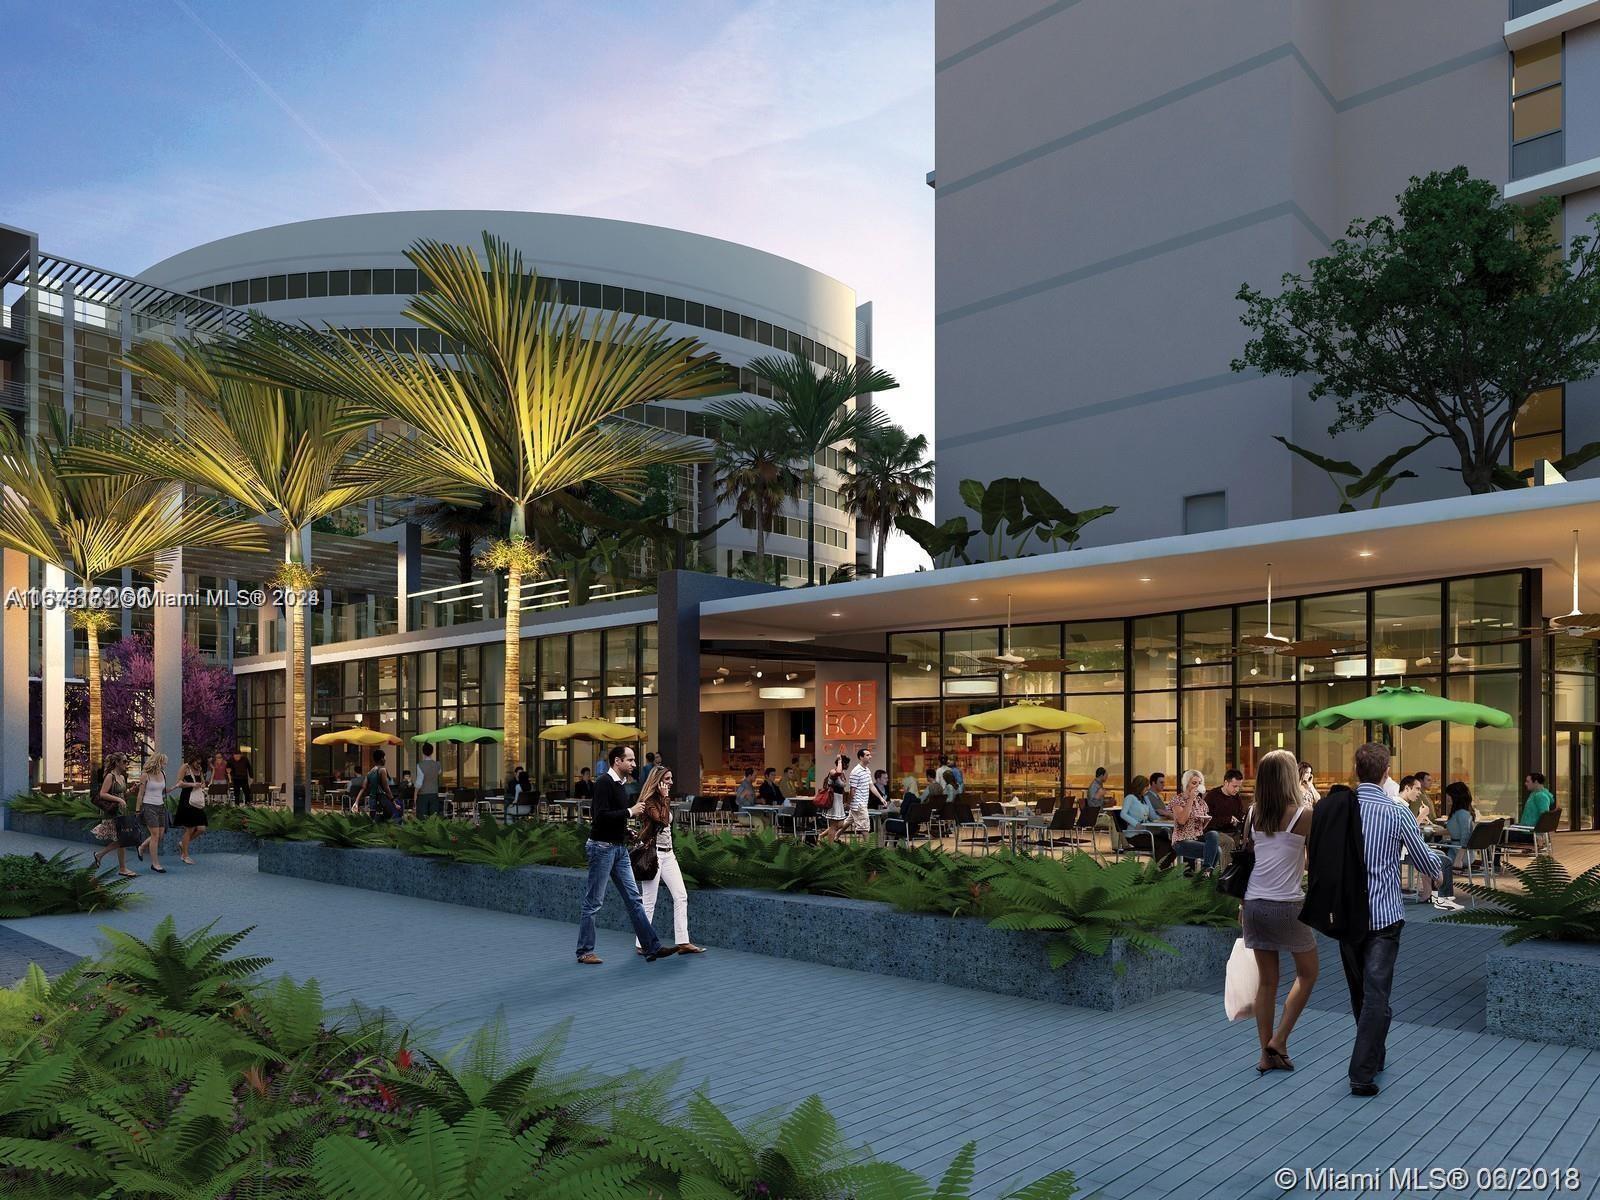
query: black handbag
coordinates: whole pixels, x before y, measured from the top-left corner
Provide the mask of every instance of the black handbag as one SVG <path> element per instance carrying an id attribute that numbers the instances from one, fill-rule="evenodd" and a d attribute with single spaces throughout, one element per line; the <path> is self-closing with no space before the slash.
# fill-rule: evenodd
<path id="1" fill-rule="evenodd" d="M 1247 817 L 1245 833 L 1245 839 L 1232 855 L 1229 867 L 1218 875 L 1216 884 L 1218 891 L 1242 901 L 1246 894 L 1255 863 L 1256 856 L 1249 833 L 1250 825 Z"/>
<path id="2" fill-rule="evenodd" d="M 655 878 L 659 871 L 659 859 L 653 835 L 648 842 L 642 841 L 632 846 L 628 852 L 636 880 L 647 881 Z"/>
<path id="3" fill-rule="evenodd" d="M 128 813 L 119 813 L 114 819 L 118 845 L 125 848 L 138 847 L 145 838 L 144 827 L 139 817 Z"/>

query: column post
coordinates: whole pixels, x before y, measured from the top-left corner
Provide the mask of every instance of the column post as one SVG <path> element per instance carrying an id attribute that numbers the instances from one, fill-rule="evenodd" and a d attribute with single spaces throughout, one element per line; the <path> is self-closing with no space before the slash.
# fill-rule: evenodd
<path id="1" fill-rule="evenodd" d="M 168 756 L 168 778 L 175 778 L 183 759 L 182 653 L 184 614 L 179 602 L 183 589 L 183 552 L 180 547 L 171 557 L 166 575 L 154 584 L 155 604 L 153 615 L 153 660 L 154 750 Z M 174 487 L 169 502 L 175 506 L 183 503 L 182 487 Z"/>
<path id="2" fill-rule="evenodd" d="M 62 783 L 64 776 L 66 695 L 65 690 L 69 648 L 66 608 L 55 606 L 44 608 L 41 619 L 41 750 L 40 783 Z M 66 587 L 66 573 L 56 565 L 44 564 L 43 588 L 58 593 Z"/>
<path id="3" fill-rule="evenodd" d="M 12 796 L 28 790 L 31 784 L 29 753 L 29 610 L 21 605 L 0 609 L 0 805 Z M 28 589 L 29 565 L 27 556 L 12 550 L 0 551 L 0 596 L 16 589 L 24 595 Z"/>

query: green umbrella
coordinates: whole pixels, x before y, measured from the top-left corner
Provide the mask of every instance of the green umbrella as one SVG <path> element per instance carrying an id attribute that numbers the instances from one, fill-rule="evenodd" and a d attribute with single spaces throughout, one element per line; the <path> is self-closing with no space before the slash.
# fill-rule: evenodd
<path id="1" fill-rule="evenodd" d="M 1421 687 L 1380 687 L 1375 695 L 1325 709 L 1302 718 L 1299 722 L 1300 729 L 1334 729 L 1352 721 L 1370 721 L 1393 727 L 1408 729 L 1439 721 L 1476 727 L 1510 728 L 1513 723 L 1511 716 L 1503 711 L 1475 703 L 1455 701 L 1426 693 Z"/>
<path id="2" fill-rule="evenodd" d="M 431 732 L 414 735 L 411 741 L 419 743 L 435 744 L 443 742 L 484 744 L 504 741 L 504 730 L 485 728 L 471 725 L 455 724 Z"/>

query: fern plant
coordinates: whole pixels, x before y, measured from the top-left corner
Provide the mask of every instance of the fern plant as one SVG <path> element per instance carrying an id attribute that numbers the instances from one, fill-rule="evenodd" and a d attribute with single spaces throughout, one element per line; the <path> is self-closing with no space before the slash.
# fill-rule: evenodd
<path id="1" fill-rule="evenodd" d="M 863 898 L 888 902 L 901 912 L 944 914 L 952 917 L 984 915 L 992 906 L 992 889 L 988 882 L 980 880 L 981 862 L 969 856 L 951 855 L 919 848 L 889 857 L 865 886 Z"/>
<path id="2" fill-rule="evenodd" d="M 1502 941 L 1508 945 L 1532 939 L 1590 942 L 1600 940 L 1600 864 L 1590 867 L 1575 878 L 1554 856 L 1537 856 L 1527 868 L 1510 868 L 1521 887 L 1520 891 L 1492 889 L 1481 885 L 1462 884 L 1458 887 L 1480 902 L 1477 906 L 1448 914 L 1440 920 L 1456 924 L 1505 926 Z"/>
<path id="3" fill-rule="evenodd" d="M 297 828 L 289 836 L 296 840 L 315 841 L 333 848 L 358 848 L 382 845 L 387 841 L 386 832 L 378 827 L 378 823 L 365 816 L 352 817 L 339 813 L 322 813 L 303 818 Z"/>
<path id="4" fill-rule="evenodd" d="M 241 810 L 241 822 L 243 830 L 260 840 L 286 840 L 296 838 L 304 821 L 303 817 L 287 809 L 254 807 Z"/>
<path id="5" fill-rule="evenodd" d="M 47 859 L 41 854 L 0 856 L 0 919 L 14 919 L 51 914 L 108 911 L 122 908 L 138 894 L 129 891 L 130 880 L 117 876 L 110 866 L 101 872 L 80 863 L 80 859 L 70 852 L 60 851 Z"/>
<path id="6" fill-rule="evenodd" d="M 61 817 L 95 823 L 102 819 L 103 814 L 91 804 L 83 793 L 64 793 L 48 794 L 36 791 L 15 794 L 7 803 L 12 810 L 19 812 Z"/>
<path id="7" fill-rule="evenodd" d="M 456 855 L 462 837 L 469 835 L 472 827 L 464 823 L 448 821 L 438 815 L 406 821 L 394 830 L 394 843 L 397 848 L 410 855 L 429 857 L 450 858 Z"/>
<path id="8" fill-rule="evenodd" d="M 114 982 L 135 990 L 174 1013 L 206 1015 L 230 1009 L 243 998 L 243 982 L 270 965 L 271 959 L 263 957 L 227 957 L 248 935 L 253 927 L 227 934 L 212 934 L 215 921 L 186 935 L 177 933 L 173 916 L 168 915 L 159 923 L 148 942 L 124 931 L 104 927 L 110 946 L 100 968 Z"/>

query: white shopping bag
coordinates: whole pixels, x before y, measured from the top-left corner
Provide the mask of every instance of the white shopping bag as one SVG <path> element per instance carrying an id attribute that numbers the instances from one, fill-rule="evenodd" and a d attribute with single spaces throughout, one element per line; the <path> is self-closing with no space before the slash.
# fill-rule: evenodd
<path id="1" fill-rule="evenodd" d="M 1226 1015 L 1230 1022 L 1251 1016 L 1259 983 L 1259 974 L 1254 954 L 1241 938 L 1236 940 L 1227 968 L 1225 983 L 1224 1003 Z"/>

